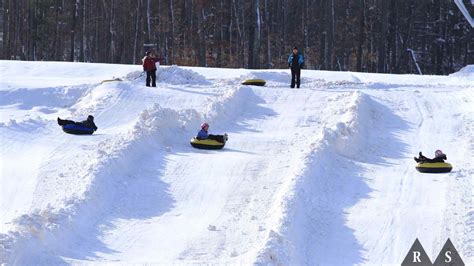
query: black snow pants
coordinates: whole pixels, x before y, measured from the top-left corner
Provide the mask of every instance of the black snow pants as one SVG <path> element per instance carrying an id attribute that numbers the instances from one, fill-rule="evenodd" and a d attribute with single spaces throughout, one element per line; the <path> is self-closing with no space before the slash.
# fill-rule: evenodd
<path id="1" fill-rule="evenodd" d="M 208 137 L 209 139 L 219 141 L 217 142 L 225 143 L 225 137 L 222 135 L 215 135 L 209 134 Z"/>
<path id="2" fill-rule="evenodd" d="M 291 70 L 292 79 L 291 82 L 291 88 L 295 88 L 295 82 L 298 89 L 300 86 L 300 80 L 301 68 L 299 67 L 292 67 Z"/>
<path id="3" fill-rule="evenodd" d="M 152 87 L 156 87 L 156 69 L 154 70 L 147 71 L 146 84 L 147 88 L 148 87 L 150 86 L 150 82 L 151 80 L 151 85 Z"/>
<path id="4" fill-rule="evenodd" d="M 76 122 L 71 120 L 65 120 L 58 118 L 57 121 L 58 121 L 58 125 L 62 126 L 70 124 L 76 124 Z"/>

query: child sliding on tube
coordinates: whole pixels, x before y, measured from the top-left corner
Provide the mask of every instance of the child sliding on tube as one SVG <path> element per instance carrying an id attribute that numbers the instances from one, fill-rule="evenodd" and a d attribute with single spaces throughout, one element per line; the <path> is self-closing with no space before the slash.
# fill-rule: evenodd
<path id="1" fill-rule="evenodd" d="M 64 120 L 58 117 L 57 120 L 58 125 L 63 126 L 71 124 L 79 126 L 81 126 L 92 129 L 94 131 L 96 131 L 98 129 L 95 123 L 94 122 L 94 117 L 91 115 L 89 115 L 86 120 L 85 120 L 81 122 L 77 122 L 70 120 Z"/>
<path id="2" fill-rule="evenodd" d="M 224 143 L 226 142 L 228 138 L 227 134 L 221 135 L 216 135 L 208 134 L 209 124 L 205 122 L 201 124 L 201 129 L 198 133 L 196 137 L 196 139 L 201 140 L 209 139 L 218 141 L 219 142 Z"/>
<path id="3" fill-rule="evenodd" d="M 414 156 L 414 160 L 418 163 L 444 163 L 444 160 L 447 160 L 447 156 L 440 150 L 436 150 L 435 153 L 435 158 L 431 159 L 426 157 L 423 155 L 422 156 L 422 152 L 419 152 L 419 158 L 415 157 Z"/>

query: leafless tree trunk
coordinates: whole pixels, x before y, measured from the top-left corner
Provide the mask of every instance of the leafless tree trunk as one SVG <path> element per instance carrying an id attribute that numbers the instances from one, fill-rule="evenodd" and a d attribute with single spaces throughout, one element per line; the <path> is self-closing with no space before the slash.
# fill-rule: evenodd
<path id="1" fill-rule="evenodd" d="M 267 52 L 266 57 L 267 55 L 266 62 L 267 62 L 266 67 L 268 68 L 272 68 L 271 45 L 271 32 L 270 13 L 269 9 L 268 0 L 265 0 L 265 16 L 266 38 L 267 43 L 266 48 L 267 46 Z"/>
<path id="2" fill-rule="evenodd" d="M 72 11 L 73 9 L 72 16 L 70 34 L 70 50 L 69 61 L 73 62 L 74 61 L 75 47 L 75 36 L 76 28 L 78 13 L 79 0 L 76 0 L 73 4 Z"/>
<path id="3" fill-rule="evenodd" d="M 174 11 L 173 4 L 174 0 L 170 0 L 169 3 L 169 15 L 170 19 L 169 42 L 169 46 L 171 47 L 169 52 L 170 62 L 172 63 L 174 60 L 174 53 L 175 49 L 177 51 L 174 46 L 175 31 L 174 30 L 175 24 Z"/>
<path id="4" fill-rule="evenodd" d="M 381 73 L 385 73 L 386 71 L 386 47 L 387 25 L 387 1 L 385 0 L 379 0 L 378 3 L 380 10 L 381 13 L 380 18 L 381 19 L 380 24 L 379 35 L 380 33 L 377 43 L 377 52 L 378 56 L 377 65 L 377 72 Z"/>
<path id="5" fill-rule="evenodd" d="M 140 9 L 141 5 L 141 1 L 138 1 L 135 13 L 135 28 L 134 26 L 135 32 L 134 36 L 133 53 L 133 64 L 136 64 L 137 62 L 137 53 L 138 41 L 139 27 Z"/>
<path id="6" fill-rule="evenodd" d="M 365 0 L 359 0 L 360 4 L 360 15 L 359 20 L 360 18 L 360 25 L 358 38 L 357 57 L 357 62 L 356 71 L 361 72 L 362 72 L 362 63 L 363 47 L 365 40 L 365 18 L 366 20 L 365 13 Z"/>
<path id="7" fill-rule="evenodd" d="M 147 0 L 146 15 L 147 27 L 147 31 L 148 37 L 146 41 L 147 41 L 148 44 L 151 40 L 151 18 L 150 4 L 150 0 Z"/>

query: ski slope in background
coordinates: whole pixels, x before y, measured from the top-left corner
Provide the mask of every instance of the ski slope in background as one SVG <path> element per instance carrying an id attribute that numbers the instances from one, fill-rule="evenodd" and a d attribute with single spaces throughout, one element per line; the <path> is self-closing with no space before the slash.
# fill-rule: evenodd
<path id="1" fill-rule="evenodd" d="M 400 264 L 417 237 L 433 262 L 447 239 L 451 239 L 467 265 L 474 263 L 473 151 L 474 147 L 474 66 L 469 66 L 450 76 L 416 76 L 303 70 L 302 89 L 288 89 L 289 71 L 197 68 L 171 66 L 158 69 L 158 88 L 145 88 L 140 66 L 73 63 L 0 61 L 0 241 L 0 264 L 77 264 L 97 262 L 146 263 L 264 263 L 302 265 Z M 429 157 L 438 148 L 443 150 L 454 167 L 452 173 L 432 175 L 417 173 L 413 158 L 421 150 Z M 189 145 L 189 139 L 198 131 L 201 121 L 209 121 L 212 133 L 229 133 L 229 141 L 223 151 L 196 150 Z M 56 124 L 56 117 L 81 120 L 89 114 L 94 114 L 99 130 L 92 136 L 65 135 Z M 267 87 L 242 86 L 239 82 L 249 78 L 267 79 Z M 99 83 L 118 76 L 124 81 Z"/>

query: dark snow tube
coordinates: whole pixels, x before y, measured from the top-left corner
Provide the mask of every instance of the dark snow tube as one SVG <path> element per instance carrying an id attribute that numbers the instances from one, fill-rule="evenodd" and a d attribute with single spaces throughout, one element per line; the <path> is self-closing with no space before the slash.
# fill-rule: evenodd
<path id="1" fill-rule="evenodd" d="M 83 135 L 90 135 L 94 133 L 94 130 L 90 128 L 83 126 L 72 124 L 68 124 L 63 126 L 62 127 L 63 131 L 70 134 Z"/>
<path id="2" fill-rule="evenodd" d="M 247 80 L 246 79 L 243 83 L 242 81 L 242 85 L 247 85 L 264 86 L 266 83 L 266 81 L 261 79 L 251 79 Z"/>
<path id="3" fill-rule="evenodd" d="M 441 163 L 437 162 L 439 163 L 421 163 L 417 164 L 416 168 L 419 172 L 426 173 L 447 173 L 451 171 L 452 169 L 452 165 L 448 163 Z"/>
<path id="4" fill-rule="evenodd" d="M 199 140 L 195 138 L 192 138 L 190 142 L 190 143 L 194 148 L 203 149 L 213 150 L 214 149 L 222 149 L 225 145 L 225 143 L 222 143 L 215 140 L 207 139 L 203 140 Z"/>

